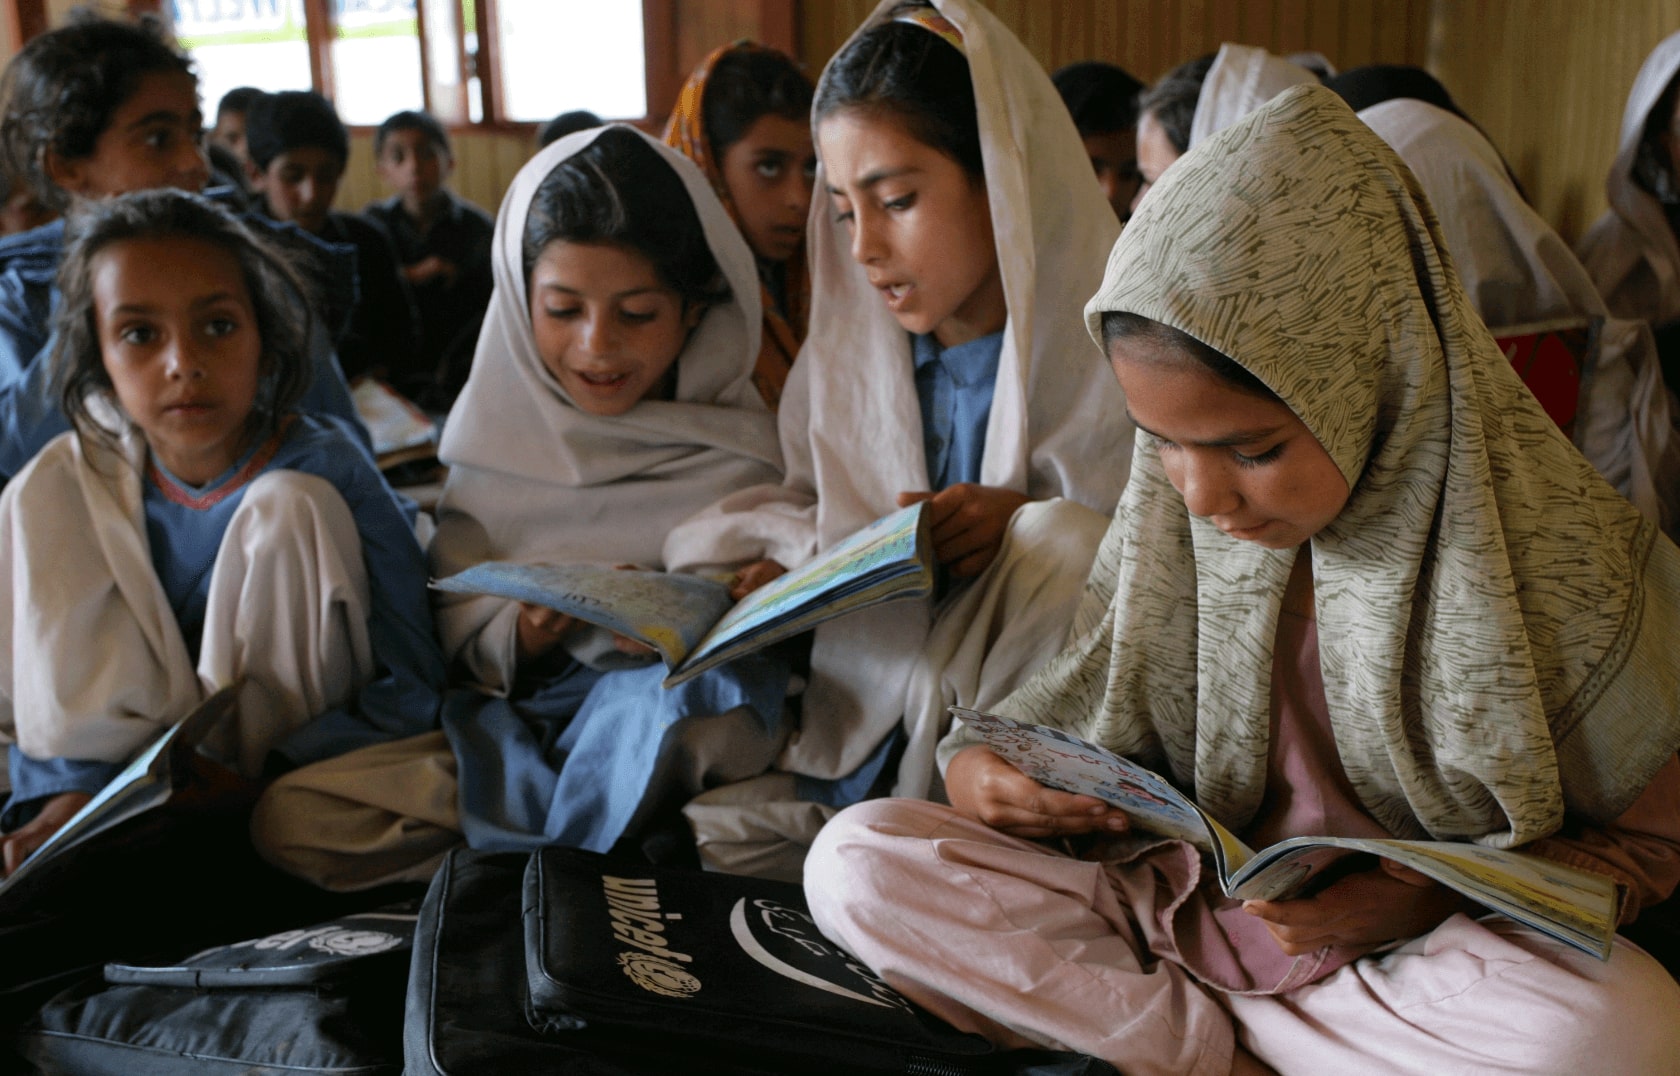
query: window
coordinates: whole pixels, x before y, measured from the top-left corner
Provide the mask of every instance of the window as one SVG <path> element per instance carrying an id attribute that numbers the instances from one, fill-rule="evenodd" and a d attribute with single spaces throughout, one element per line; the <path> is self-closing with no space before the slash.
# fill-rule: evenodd
<path id="1" fill-rule="evenodd" d="M 371 125 L 404 108 L 426 108 L 448 122 L 537 123 L 569 109 L 586 108 L 612 119 L 641 119 L 650 112 L 650 57 L 668 55 L 671 0 L 170 0 L 164 5 L 180 41 L 196 60 L 207 113 L 227 90 L 246 84 L 273 91 L 314 87 L 330 97 L 347 124 Z"/>

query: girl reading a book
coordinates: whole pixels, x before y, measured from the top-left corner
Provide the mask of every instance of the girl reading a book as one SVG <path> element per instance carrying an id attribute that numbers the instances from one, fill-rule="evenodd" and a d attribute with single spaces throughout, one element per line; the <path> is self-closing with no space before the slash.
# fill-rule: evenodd
<path id="1" fill-rule="evenodd" d="M 167 44 L 157 23 L 82 17 L 34 38 L 7 64 L 1 89 L 0 144 L 12 173 L 23 178 L 44 203 L 56 210 L 128 192 L 159 189 L 199 192 L 210 175 L 199 141 L 203 124 L 191 60 Z M 64 250 L 65 222 L 60 220 L 0 242 L 0 475 L 12 476 L 46 443 L 71 427 L 50 387 L 52 372 L 47 361 L 56 274 Z M 355 410 L 324 328 L 319 328 L 306 356 L 311 362 L 299 410 L 335 415 L 355 424 Z M 293 232 L 284 243 L 319 250 L 322 246 Z"/>
<path id="2" fill-rule="evenodd" d="M 4 855 L 8 870 L 56 829 L 157 733 L 195 707 L 210 691 L 243 678 L 234 716 L 206 740 L 211 754 L 248 781 L 383 739 L 406 738 L 436 725 L 444 667 L 427 606 L 424 557 L 403 512 L 363 447 L 336 420 L 299 414 L 295 405 L 309 377 L 308 317 L 284 300 L 300 286 L 287 258 L 224 210 L 194 194 L 156 191 L 79 204 L 72 215 L 51 359 L 60 403 L 76 429 L 53 440 L 0 494 L 0 721 L 12 744 Z"/>
<path id="3" fill-rule="evenodd" d="M 1307 833 L 1469 841 L 1526 851 L 1611 877 L 1624 888 L 1623 919 L 1670 893 L 1680 875 L 1680 694 L 1671 652 L 1680 621 L 1680 552 L 1592 470 L 1522 386 L 1465 296 L 1422 192 L 1399 159 L 1328 90 L 1296 87 L 1184 156 L 1141 205 L 1115 248 L 1086 320 L 1107 351 L 1139 430 L 1129 485 L 1095 563 L 1069 647 L 995 710 L 1007 717 L 1065 729 L 1160 771 L 1253 847 Z M 1109 1059 L 1130 1073 L 1323 1072 L 1650 1072 L 1673 1065 L 1680 989 L 1643 951 L 1619 941 L 1607 963 L 1470 905 L 1445 888 L 1387 862 L 1357 863 L 1316 894 L 1280 902 L 1227 901 L 1192 846 L 1130 831 L 1126 816 L 1095 799 L 1043 787 L 958 730 L 940 746 L 951 806 L 899 799 L 861 804 L 830 822 L 812 852 L 805 881 L 819 925 L 899 989 L 952 1021 L 1004 1043 L 1058 1044 Z"/>
<path id="4" fill-rule="evenodd" d="M 1105 518 L 1123 488 L 1129 436 L 1121 396 L 1077 324 L 1076 297 L 1095 286 L 1117 227 L 1065 107 L 1039 63 L 981 5 L 954 0 L 936 6 L 885 2 L 824 70 L 813 106 L 821 164 L 811 222 L 813 301 L 811 331 L 782 399 L 777 421 L 789 473 L 785 484 L 742 492 L 674 532 L 666 556 L 675 564 L 736 567 L 742 591 L 808 558 L 903 504 L 928 501 L 936 555 L 953 585 L 941 603 L 905 604 L 851 615 L 816 630 L 799 731 L 771 776 L 704 797 L 688 811 L 711 865 L 796 876 L 809 836 L 837 807 L 889 789 L 918 796 L 929 792 L 935 745 L 950 703 L 1000 698 L 1024 672 L 1058 648 Z M 774 845 L 787 852 L 776 863 L 756 854 Z"/>
<path id="5" fill-rule="evenodd" d="M 763 328 L 754 382 L 767 404 L 774 410 L 805 334 L 810 298 L 810 282 L 806 264 L 805 231 L 811 202 L 816 159 L 810 130 L 811 82 L 792 58 L 777 50 L 746 41 L 714 49 L 701 63 L 681 89 L 664 133 L 664 140 L 695 162 L 702 170 L 755 253 L 762 286 Z"/>
<path id="6" fill-rule="evenodd" d="M 503 204 L 494 244 L 495 289 L 470 377 L 447 426 L 440 454 L 450 469 L 430 554 L 440 578 L 486 561 L 663 568 L 661 547 L 670 526 L 728 492 L 779 476 L 773 419 L 752 384 L 760 317 L 754 257 L 699 169 L 675 151 L 623 125 L 569 135 L 541 151 L 518 175 Z M 448 594 L 437 612 L 445 651 L 475 688 L 451 693 L 442 732 L 289 775 L 257 810 L 260 844 L 276 863 L 333 888 L 353 888 L 395 878 L 425 879 L 450 846 L 519 850 L 557 843 L 599 851 L 672 832 L 667 811 L 699 790 L 762 772 L 786 738 L 780 712 L 789 677 L 785 661 L 757 653 L 666 692 L 663 664 L 607 631 L 539 607 L 494 597 Z M 329 831 L 292 822 L 319 811 L 339 819 Z M 365 774 L 386 774 L 370 796 Z"/>

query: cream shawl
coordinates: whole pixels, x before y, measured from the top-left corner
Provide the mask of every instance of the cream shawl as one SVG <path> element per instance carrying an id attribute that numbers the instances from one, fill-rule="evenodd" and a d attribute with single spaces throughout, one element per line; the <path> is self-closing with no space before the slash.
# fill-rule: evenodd
<path id="1" fill-rule="evenodd" d="M 1304 67 L 1256 47 L 1224 43 L 1202 84 L 1192 122 L 1188 145 L 1193 148 L 1207 138 L 1235 122 L 1292 86 L 1319 82 L 1316 76 Z"/>
<path id="2" fill-rule="evenodd" d="M 1086 318 L 1094 335 L 1106 310 L 1130 311 L 1184 330 L 1240 362 L 1275 390 L 1323 444 L 1351 486 L 1345 510 L 1311 541 L 1323 679 L 1334 733 L 1346 773 L 1365 808 L 1392 833 L 1518 845 L 1557 830 L 1567 810 L 1601 822 L 1618 816 L 1680 744 L 1680 670 L 1671 654 L 1680 624 L 1680 554 L 1576 453 L 1516 378 L 1466 297 L 1419 185 L 1395 155 L 1328 89 L 1295 88 L 1183 157 L 1163 178 L 1118 242 Z M 1128 488 L 1094 566 L 1079 624 L 1092 626 L 999 709 L 1015 716 L 1064 726 L 1165 769 L 1226 824 L 1241 829 L 1260 807 L 1267 765 L 1272 650 L 1280 601 L 1295 554 L 1241 543 L 1187 514 L 1150 440 L 1140 436 Z"/>
<path id="3" fill-rule="evenodd" d="M 1629 96 L 1622 121 L 1618 151 L 1605 182 L 1609 209 L 1588 231 L 1576 249 L 1612 312 L 1621 317 L 1643 319 L 1657 326 L 1680 317 L 1680 247 L 1658 200 L 1634 181 L 1633 170 L 1645 124 L 1667 84 L 1680 72 L 1680 33 L 1672 34 L 1657 46 L 1640 69 Z"/>
<path id="4" fill-rule="evenodd" d="M 1008 315 L 982 463 L 981 483 L 1018 490 L 1035 499 L 1066 496 L 1108 515 L 1125 483 L 1132 433 L 1117 384 L 1080 326 L 1078 306 L 1095 288 L 1118 225 L 1103 198 L 1070 117 L 1043 68 L 987 10 L 969 0 L 939 0 L 938 9 L 961 33 L 973 80 L 985 172 Z M 779 407 L 779 427 L 788 476 L 782 486 L 746 491 L 673 532 L 666 554 L 672 565 L 735 564 L 766 555 L 793 566 L 894 508 L 898 492 L 929 487 L 908 333 L 893 319 L 850 254 L 847 233 L 820 192 L 813 204 L 808 234 L 814 288 L 810 330 Z M 802 732 L 782 762 L 785 768 L 823 778 L 850 773 L 905 714 L 904 692 L 930 627 L 929 609 L 899 604 L 825 625 L 818 631 Z M 931 756 L 906 767 L 921 770 L 899 788 L 912 796 L 925 791 Z M 884 0 L 861 29 L 883 22 L 897 0 Z"/>
<path id="5" fill-rule="evenodd" d="M 751 251 L 695 164 L 651 137 L 646 140 L 682 179 L 733 296 L 707 312 L 678 357 L 674 400 L 644 400 L 619 417 L 599 417 L 580 411 L 543 365 L 534 340 L 520 246 L 535 191 L 554 167 L 593 142 L 603 128 L 565 137 L 542 151 L 517 174 L 497 217 L 492 258 L 495 285 L 470 376 L 447 422 L 439 454 L 451 471 L 438 508 L 438 531 L 431 547 L 432 569 L 440 577 L 487 559 L 663 566 L 661 547 L 671 525 L 735 489 L 776 480 L 781 472 L 773 419 L 750 381 L 760 336 L 759 284 Z M 516 605 L 493 598 L 447 598 L 439 607 L 438 624 L 447 657 L 464 653 L 471 669 L 487 685 L 503 689 L 511 682 Z"/>
<path id="6" fill-rule="evenodd" d="M 1517 192 L 1497 151 L 1476 128 L 1458 116 L 1416 99 L 1394 99 L 1361 111 L 1359 117 L 1390 145 L 1412 171 L 1437 214 L 1443 239 L 1476 312 L 1494 331 L 1577 319 L 1601 321 L 1593 367 L 1586 372 L 1575 440 L 1589 460 L 1625 496 L 1650 517 L 1673 527 L 1677 474 L 1673 457 L 1670 400 L 1647 323 L 1611 318 L 1588 273 L 1560 238 Z"/>

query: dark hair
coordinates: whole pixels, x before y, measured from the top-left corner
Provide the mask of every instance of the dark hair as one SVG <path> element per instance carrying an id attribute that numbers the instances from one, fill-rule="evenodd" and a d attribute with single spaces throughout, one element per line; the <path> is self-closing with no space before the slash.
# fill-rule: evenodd
<path id="1" fill-rule="evenodd" d="M 7 66 L 0 87 L 5 116 L 0 122 L 0 142 L 11 171 L 28 182 L 40 200 L 58 211 L 69 205 L 69 195 L 50 180 L 44 163 L 49 152 L 69 161 L 89 157 L 114 114 L 136 91 L 142 78 L 153 73 L 181 73 L 196 80 L 190 59 L 174 50 L 165 40 L 157 20 L 142 20 L 138 25 L 106 19 L 80 19 L 31 39 Z"/>
<path id="2" fill-rule="evenodd" d="M 1192 124 L 1203 84 L 1218 54 L 1209 53 L 1175 67 L 1141 95 L 1139 101 L 1139 117 L 1150 114 L 1161 127 L 1168 140 L 1181 155 L 1188 151 Z"/>
<path id="3" fill-rule="evenodd" d="M 311 321 L 304 282 L 285 253 L 222 207 L 198 195 L 172 190 L 149 190 L 79 204 L 67 223 L 66 252 L 57 275 L 61 298 L 55 317 L 56 340 L 52 353 L 54 394 L 79 435 L 109 439 L 117 433 L 103 426 L 87 409 L 88 396 L 114 391 L 103 361 L 93 295 L 92 271 L 96 257 L 110 245 L 127 240 L 180 238 L 210 243 L 233 254 L 240 264 L 262 344 L 263 375 L 251 420 L 258 431 L 271 432 L 281 416 L 297 405 L 313 375 L 309 346 Z"/>
<path id="4" fill-rule="evenodd" d="M 570 134 L 603 126 L 605 122 L 601 117 L 591 111 L 579 109 L 561 113 L 546 123 L 540 130 L 538 139 L 539 147 L 544 147 Z"/>
<path id="5" fill-rule="evenodd" d="M 532 199 L 522 240 L 523 271 L 527 280 L 545 248 L 556 241 L 610 244 L 630 249 L 648 259 L 662 282 L 686 302 L 708 307 L 726 301 L 732 294 L 712 253 L 697 212 L 680 177 L 648 142 L 629 127 L 610 126 L 585 148 L 558 164 L 543 180 Z"/>
<path id="6" fill-rule="evenodd" d="M 341 165 L 347 161 L 349 149 L 348 132 L 330 102 L 314 91 L 286 91 L 272 94 L 261 94 L 251 102 L 246 115 L 246 141 L 248 158 L 260 170 L 266 170 L 271 162 L 280 155 L 304 147 L 322 148 L 335 155 Z"/>
<path id="7" fill-rule="evenodd" d="M 913 137 L 956 161 L 975 182 L 985 180 L 975 97 L 968 62 L 963 53 L 943 38 L 916 24 L 888 20 L 864 31 L 831 60 L 817 89 L 812 118 L 818 122 L 839 110 L 850 109 L 894 115 L 903 121 Z"/>
<path id="8" fill-rule="evenodd" d="M 1442 83 L 1423 68 L 1410 65 L 1388 64 L 1374 64 L 1355 68 L 1326 80 L 1324 84 L 1344 99 L 1353 111 L 1357 112 L 1390 100 L 1405 98 L 1420 100 L 1452 113 L 1467 121 L 1469 117 L 1460 108 Z"/>
<path id="9" fill-rule="evenodd" d="M 451 142 L 443 125 L 433 115 L 422 111 L 406 110 L 395 113 L 380 124 L 375 133 L 374 152 L 376 157 L 381 155 L 388 139 L 391 135 L 400 131 L 419 131 L 447 157 L 453 158 Z"/>
<path id="10" fill-rule="evenodd" d="M 216 114 L 217 118 L 228 113 L 245 114 L 254 100 L 264 93 L 261 89 L 249 86 L 241 86 L 228 91 L 222 97 L 217 105 Z"/>
<path id="11" fill-rule="evenodd" d="M 1171 353 L 1191 359 L 1235 390 L 1265 399 L 1279 401 L 1277 394 L 1248 369 L 1215 348 L 1176 328 L 1131 312 L 1107 311 L 1102 314 L 1101 323 L 1104 352 L 1112 352 L 1113 344 L 1119 339 L 1140 339 L 1151 343 Z"/>
<path id="12" fill-rule="evenodd" d="M 714 160 L 720 160 L 727 149 L 741 139 L 756 121 L 766 115 L 774 115 L 803 124 L 809 123 L 814 88 L 810 80 L 792 58 L 776 50 L 762 47 L 743 47 L 728 51 L 715 62 L 705 88 L 702 106 L 702 123 Z"/>
<path id="13" fill-rule="evenodd" d="M 1135 129 L 1138 117 L 1138 97 L 1145 86 L 1119 66 L 1099 61 L 1084 61 L 1063 66 L 1052 75 L 1052 81 L 1070 113 L 1081 138 Z"/>

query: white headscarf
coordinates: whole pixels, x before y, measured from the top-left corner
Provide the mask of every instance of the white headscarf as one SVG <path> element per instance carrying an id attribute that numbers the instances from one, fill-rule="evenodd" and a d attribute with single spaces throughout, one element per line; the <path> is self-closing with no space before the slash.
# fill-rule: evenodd
<path id="1" fill-rule="evenodd" d="M 1588 273 L 1565 244 L 1520 195 L 1495 147 L 1471 124 L 1453 114 L 1417 99 L 1400 98 L 1369 107 L 1357 115 L 1394 149 L 1418 179 L 1434 209 L 1460 279 L 1485 324 L 1498 331 L 1574 320 L 1601 319 L 1595 365 L 1584 373 L 1575 441 L 1600 472 L 1641 510 L 1659 522 L 1673 516 L 1676 472 L 1669 452 L 1672 432 L 1669 400 L 1649 328 L 1643 321 L 1612 320 Z"/>
<path id="2" fill-rule="evenodd" d="M 1201 86 L 1189 136 L 1189 145 L 1192 149 L 1206 138 L 1232 124 L 1292 86 L 1318 83 L 1318 77 L 1306 68 L 1256 47 L 1224 43 Z"/>
<path id="3" fill-rule="evenodd" d="M 492 258 L 495 288 L 483 326 L 471 373 L 446 425 L 439 455 L 451 471 L 438 510 L 438 533 L 431 546 L 432 571 L 441 577 L 487 559 L 662 566 L 662 544 L 671 525 L 735 489 L 776 479 L 780 471 L 772 417 L 751 381 L 760 335 L 759 283 L 751 251 L 695 164 L 656 140 L 634 130 L 680 177 L 731 292 L 731 299 L 708 310 L 676 360 L 676 390 L 672 400 L 645 399 L 620 416 L 595 416 L 580 410 L 544 365 L 536 347 L 521 249 L 532 197 L 555 166 L 591 145 L 608 127 L 570 135 L 543 149 L 516 175 L 496 221 Z M 468 660 L 484 682 L 501 687 L 510 673 L 514 605 L 498 598 L 444 598 L 438 620 L 446 655 L 452 657 L 481 635 L 480 650 Z"/>
<path id="4" fill-rule="evenodd" d="M 1680 33 L 1672 34 L 1659 44 L 1643 64 L 1632 87 L 1622 119 L 1619 148 L 1605 183 L 1610 207 L 1579 242 L 1577 252 L 1612 312 L 1621 317 L 1646 320 L 1656 327 L 1680 317 L 1680 249 L 1660 202 L 1635 182 L 1633 171 L 1646 122 L 1666 86 L 1680 71 Z"/>
<path id="5" fill-rule="evenodd" d="M 1017 490 L 1035 499 L 1067 496 L 1107 515 L 1125 484 L 1133 428 L 1125 416 L 1123 397 L 1101 353 L 1083 333 L 1078 309 L 1096 286 L 1118 225 L 1097 184 L 1071 118 L 1043 68 L 992 14 L 970 0 L 941 0 L 934 6 L 960 32 L 971 73 L 992 223 L 1008 313 L 981 467 L 980 483 Z M 808 231 L 814 293 L 809 334 L 783 395 L 778 418 L 788 477 L 781 487 L 744 492 L 674 532 L 666 554 L 672 565 L 737 563 L 766 555 L 793 566 L 895 508 L 897 493 L 929 488 L 909 334 L 892 316 L 851 257 L 847 228 L 833 218 L 820 168 Z M 900 603 L 819 628 L 802 730 L 783 766 L 815 777 L 849 774 L 901 719 L 906 684 L 929 629 L 928 609 Z M 857 33 L 885 22 L 898 0 L 884 0 Z"/>
<path id="6" fill-rule="evenodd" d="M 1671 651 L 1680 626 L 1680 552 L 1600 479 L 1522 385 L 1465 296 L 1421 189 L 1405 166 L 1329 89 L 1297 87 L 1189 153 L 1168 171 L 1128 225 L 1086 314 L 1095 336 L 1106 311 L 1127 311 L 1182 330 L 1244 365 L 1300 417 L 1347 479 L 1351 494 L 1339 516 L 1310 540 L 1324 695 L 1345 775 L 1367 811 L 1394 835 L 1517 845 L 1556 832 L 1568 812 L 1602 823 L 1618 817 L 1680 746 L 1680 674 Z M 1130 483 L 1092 571 L 1080 625 L 1093 625 L 998 710 L 1069 729 L 1168 771 L 1216 817 L 1238 831 L 1253 819 L 1265 792 L 1276 620 L 1296 553 L 1237 541 L 1189 512 L 1166 476 L 1155 441 L 1140 435 Z"/>

